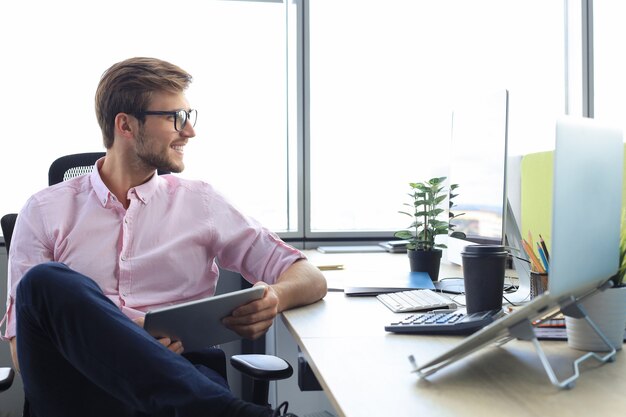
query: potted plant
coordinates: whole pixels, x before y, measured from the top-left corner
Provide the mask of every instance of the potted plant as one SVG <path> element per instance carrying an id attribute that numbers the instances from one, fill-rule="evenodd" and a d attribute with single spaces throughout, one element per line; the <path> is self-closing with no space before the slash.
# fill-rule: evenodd
<path id="1" fill-rule="evenodd" d="M 449 221 L 462 214 L 455 215 L 450 211 L 454 205 L 453 200 L 457 195 L 452 192 L 459 187 L 457 183 L 449 185 L 449 192 L 445 189 L 444 184 L 446 177 L 436 177 L 423 182 L 409 183 L 412 191 L 408 194 L 411 199 L 410 203 L 403 204 L 411 209 L 399 212 L 412 218 L 412 222 L 407 229 L 396 232 L 394 236 L 407 241 L 407 251 L 410 262 L 411 271 L 427 272 L 433 281 L 438 280 L 440 262 L 442 254 L 442 248 L 446 248 L 445 244 L 434 242 L 437 235 L 447 235 L 454 227 Z M 448 220 L 441 220 L 440 216 L 447 211 L 442 207 L 447 197 L 449 202 Z"/>
<path id="2" fill-rule="evenodd" d="M 619 267 L 617 272 L 611 279 L 613 287 L 595 294 L 580 302 L 591 319 L 618 350 L 622 348 L 623 341 L 626 324 L 626 283 L 624 282 L 626 273 L 626 209 L 622 214 L 622 222 L 619 249 Z M 579 350 L 594 351 L 605 351 L 610 350 L 590 326 L 585 319 L 566 316 L 566 328 L 569 346 Z"/>

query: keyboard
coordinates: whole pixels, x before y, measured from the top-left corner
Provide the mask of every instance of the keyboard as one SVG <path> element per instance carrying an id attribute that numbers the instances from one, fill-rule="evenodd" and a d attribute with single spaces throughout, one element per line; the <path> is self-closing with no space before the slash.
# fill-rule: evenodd
<path id="1" fill-rule="evenodd" d="M 450 312 L 442 311 L 412 314 L 385 326 L 385 330 L 394 333 L 421 334 L 436 334 L 463 335 L 472 333 L 486 326 L 504 314 L 503 309 L 498 309 L 482 312 L 467 314 L 463 311 L 454 311 Z"/>
<path id="2" fill-rule="evenodd" d="M 397 313 L 404 312 L 421 311 L 439 309 L 456 309 L 457 306 L 451 299 L 444 295 L 428 289 L 419 289 L 415 290 L 411 290 L 388 293 L 377 295 L 378 300 L 380 301 L 392 311 Z"/>

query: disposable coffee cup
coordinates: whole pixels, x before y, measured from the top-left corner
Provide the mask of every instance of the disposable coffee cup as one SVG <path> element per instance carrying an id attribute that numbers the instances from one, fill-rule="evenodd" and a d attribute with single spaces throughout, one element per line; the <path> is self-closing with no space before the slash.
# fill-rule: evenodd
<path id="1" fill-rule="evenodd" d="M 468 314 L 484 311 L 498 309 L 502 307 L 502 301 L 506 261 L 508 253 L 502 245 L 471 245 L 465 247 L 461 254 L 462 260 L 465 292 L 466 308 Z"/>

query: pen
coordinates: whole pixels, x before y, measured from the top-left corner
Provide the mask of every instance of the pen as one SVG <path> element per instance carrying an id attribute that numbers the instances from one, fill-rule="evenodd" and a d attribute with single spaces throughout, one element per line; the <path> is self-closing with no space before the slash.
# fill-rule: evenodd
<path id="1" fill-rule="evenodd" d="M 318 269 L 322 271 L 337 270 L 343 270 L 345 265 L 339 264 L 335 265 L 322 265 L 318 266 Z"/>
<path id="2" fill-rule="evenodd" d="M 541 247 L 542 247 L 547 261 L 549 262 L 550 258 L 549 257 L 549 253 L 547 249 L 547 247 L 544 240 L 541 235 L 540 233 L 539 236 Z"/>
<path id="3" fill-rule="evenodd" d="M 542 266 L 541 263 L 535 254 L 530 245 L 526 240 L 522 239 L 522 244 L 526 252 L 530 259 L 532 264 L 537 272 L 543 273 L 545 271 Z"/>
<path id="4" fill-rule="evenodd" d="M 538 252 L 539 254 L 546 273 L 549 273 L 549 266 L 548 262 L 547 257 L 543 248 L 538 242 L 537 244 Z"/>

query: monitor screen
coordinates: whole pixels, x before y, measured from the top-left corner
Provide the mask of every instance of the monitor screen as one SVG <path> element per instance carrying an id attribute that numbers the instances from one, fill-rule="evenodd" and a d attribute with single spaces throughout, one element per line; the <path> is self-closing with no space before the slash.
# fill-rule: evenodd
<path id="1" fill-rule="evenodd" d="M 462 233 L 466 236 L 464 240 L 449 236 L 447 255 L 449 261 L 461 264 L 460 254 L 466 245 L 480 243 L 503 244 L 506 206 L 506 180 L 508 101 L 508 90 L 475 94 L 455 106 L 452 117 L 452 134 L 451 139 L 449 183 L 460 185 L 455 191 L 456 196 L 453 201 L 455 205 L 451 210 L 454 214 L 464 213 L 450 222 L 455 226 L 453 231 Z"/>

